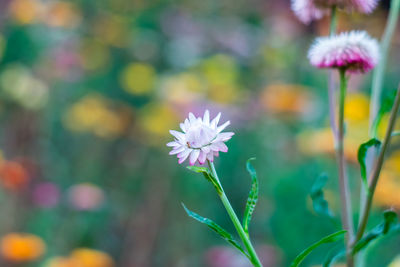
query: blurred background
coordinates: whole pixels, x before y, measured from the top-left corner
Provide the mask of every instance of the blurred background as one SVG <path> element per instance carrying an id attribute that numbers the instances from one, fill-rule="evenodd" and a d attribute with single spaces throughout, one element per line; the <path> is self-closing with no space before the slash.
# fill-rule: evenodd
<path id="1" fill-rule="evenodd" d="M 244 165 L 248 158 L 256 157 L 254 164 L 259 176 L 260 196 L 250 231 L 265 267 L 286 266 L 305 247 L 340 228 L 338 188 L 332 138 L 329 127 L 327 103 L 327 72 L 311 68 L 306 57 L 308 47 L 315 36 L 327 34 L 329 21 L 325 19 L 308 26 L 303 25 L 291 14 L 290 1 L 254 0 L 222 1 L 168 0 L 99 0 L 93 1 L 1 0 L 0 8 L 0 266 L 89 267 L 203 266 L 216 267 L 247 267 L 248 263 L 213 232 L 186 215 L 180 203 L 236 233 L 212 186 L 201 177 L 190 172 L 171 155 L 165 144 L 174 138 L 167 131 L 175 129 L 190 111 L 200 116 L 207 107 L 213 116 L 222 111 L 224 120 L 232 120 L 228 130 L 236 133 L 228 143 L 229 151 L 216 159 L 216 165 L 227 194 L 241 218 L 251 181 Z M 358 146 L 367 140 L 371 74 L 351 77 L 346 114 L 347 126 L 346 151 L 356 211 L 360 177 L 356 157 Z M 400 209 L 400 148 L 400 137 L 393 144 L 377 193 L 371 226 L 379 222 L 382 209 Z M 390 1 L 381 1 L 378 9 L 370 16 L 339 13 L 339 29 L 364 29 L 377 39 L 382 35 Z M 378 241 L 369 251 L 367 266 L 400 266 L 400 235 Z M 309 193 L 313 182 L 324 171 L 329 177 L 325 195 L 335 216 L 331 219 L 314 213 Z M 393 43 L 384 84 L 386 98 L 390 99 L 399 81 L 400 37 L 398 30 Z M 319 266 L 333 246 L 326 245 L 314 251 L 304 262 L 304 266 Z M 381 133 L 386 125 L 384 117 Z"/>

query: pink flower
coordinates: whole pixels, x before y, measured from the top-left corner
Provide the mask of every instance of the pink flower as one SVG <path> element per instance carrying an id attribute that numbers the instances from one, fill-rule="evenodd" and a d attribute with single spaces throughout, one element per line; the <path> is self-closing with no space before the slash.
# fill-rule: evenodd
<path id="1" fill-rule="evenodd" d="M 345 10 L 350 11 L 354 10 L 359 12 L 368 14 L 372 12 L 377 6 L 379 0 L 292 0 L 291 3 L 292 9 L 296 15 L 302 23 L 308 24 L 312 21 L 321 19 L 324 15 L 328 14 L 333 6 L 336 6 Z"/>
<path id="2" fill-rule="evenodd" d="M 322 8 L 317 5 L 316 4 L 314 0 L 292 0 L 291 2 L 291 6 L 293 11 L 300 21 L 308 25 L 311 21 L 320 19 L 330 10 L 326 8 Z"/>
<path id="3" fill-rule="evenodd" d="M 34 187 L 32 195 L 34 203 L 38 205 L 45 208 L 50 208 L 56 206 L 59 201 L 60 195 L 60 191 L 58 187 L 58 186 L 53 183 L 48 182 L 45 182 L 38 184 Z"/>
<path id="4" fill-rule="evenodd" d="M 194 165 L 197 160 L 200 164 L 204 164 L 206 160 L 213 161 L 214 157 L 219 155 L 219 151 L 224 152 L 228 152 L 228 147 L 223 143 L 227 141 L 235 134 L 232 132 L 221 133 L 230 124 L 229 120 L 219 127 L 218 124 L 221 114 L 220 112 L 210 123 L 210 117 L 209 112 L 207 109 L 204 114 L 203 118 L 200 117 L 196 118 L 191 112 L 185 122 L 180 124 L 180 127 L 184 133 L 172 130 L 170 132 L 175 138 L 174 142 L 170 142 L 166 145 L 173 148 L 169 155 L 177 154 L 180 164 L 186 160 L 189 156 L 189 161 L 190 165 Z"/>
<path id="5" fill-rule="evenodd" d="M 368 14 L 371 13 L 377 7 L 379 0 L 351 0 L 351 3 L 354 8 L 359 12 Z"/>
<path id="6" fill-rule="evenodd" d="M 99 208 L 103 203 L 105 199 L 104 193 L 101 188 L 93 184 L 87 183 L 82 183 L 73 186 L 69 188 L 68 192 L 68 196 L 69 202 L 74 209 L 83 211 L 88 210 L 95 210 Z"/>
<path id="7" fill-rule="evenodd" d="M 373 69 L 378 62 L 379 58 L 379 46 L 377 41 L 369 36 L 365 31 L 353 31 L 339 34 L 334 36 L 317 38 L 313 45 L 311 47 L 308 53 L 308 57 L 312 65 L 321 68 L 343 68 L 354 73 L 363 73 Z"/>

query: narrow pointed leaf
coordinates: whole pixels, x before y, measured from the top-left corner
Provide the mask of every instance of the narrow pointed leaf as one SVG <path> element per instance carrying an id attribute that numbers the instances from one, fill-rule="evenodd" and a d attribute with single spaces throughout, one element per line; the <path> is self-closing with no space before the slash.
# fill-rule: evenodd
<path id="1" fill-rule="evenodd" d="M 328 177 L 326 174 L 321 174 L 316 180 L 313 185 L 311 189 L 310 196 L 313 202 L 313 207 L 315 212 L 320 215 L 325 216 L 332 218 L 333 218 L 333 213 L 329 208 L 328 202 L 325 200 L 324 195 L 323 188 L 326 184 Z"/>
<path id="2" fill-rule="evenodd" d="M 385 211 L 383 215 L 383 222 L 374 228 L 369 232 L 359 241 L 357 243 L 354 247 L 353 251 L 353 255 L 357 253 L 368 246 L 370 243 L 378 238 L 387 234 L 393 229 L 397 229 L 396 228 L 398 220 L 397 215 L 395 212 L 391 211 Z"/>
<path id="3" fill-rule="evenodd" d="M 252 158 L 247 161 L 246 167 L 252 179 L 252 183 L 250 192 L 248 197 L 244 214 L 243 223 L 243 227 L 248 236 L 248 232 L 250 221 L 258 200 L 258 195 L 259 191 L 257 175 L 255 170 L 251 163 L 251 161 L 255 159 L 256 158 Z"/>
<path id="4" fill-rule="evenodd" d="M 378 149 L 380 148 L 381 143 L 378 139 L 374 138 L 372 139 L 371 139 L 365 143 L 361 144 L 358 151 L 358 159 L 360 166 L 362 180 L 366 189 L 369 190 L 368 188 L 367 171 L 366 166 L 366 162 L 365 162 L 368 151 L 370 148 L 374 147 Z"/>
<path id="5" fill-rule="evenodd" d="M 223 190 L 220 184 L 217 179 L 216 179 L 208 168 L 204 167 L 192 166 L 188 166 L 187 168 L 192 171 L 199 173 L 202 173 L 207 180 L 212 183 L 217 191 L 218 194 L 221 195 L 223 191 Z"/>
<path id="6" fill-rule="evenodd" d="M 294 260 L 290 266 L 291 267 L 295 267 L 299 266 L 302 261 L 315 249 L 321 245 L 323 244 L 335 242 L 343 238 L 343 235 L 348 231 L 344 230 L 343 230 L 336 232 L 323 238 L 317 242 L 313 244 L 301 252 Z"/>
<path id="7" fill-rule="evenodd" d="M 239 250 L 241 252 L 247 257 L 249 257 L 248 255 L 238 242 L 234 240 L 233 236 L 228 232 L 220 226 L 211 220 L 207 218 L 203 217 L 192 211 L 190 211 L 182 202 L 182 205 L 188 215 L 189 216 L 198 221 L 206 225 L 229 243 Z"/>

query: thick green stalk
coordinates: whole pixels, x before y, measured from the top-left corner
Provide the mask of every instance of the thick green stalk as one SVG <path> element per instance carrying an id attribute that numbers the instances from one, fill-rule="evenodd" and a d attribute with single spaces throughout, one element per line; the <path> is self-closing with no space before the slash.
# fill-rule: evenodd
<path id="1" fill-rule="evenodd" d="M 337 7 L 335 4 L 333 7 L 332 5 L 331 12 L 330 29 L 330 35 L 332 35 L 336 34 L 337 26 Z"/>
<path id="2" fill-rule="evenodd" d="M 239 235 L 249 254 L 252 264 L 256 267 L 262 267 L 262 265 L 251 242 L 248 237 L 241 224 L 226 195 L 223 189 L 221 194 L 219 194 L 220 198 L 232 221 Z M 212 172 L 212 173 L 219 183 L 220 183 L 220 181 L 217 174 L 214 164 L 212 162 L 208 161 L 209 166 Z"/>
<path id="3" fill-rule="evenodd" d="M 390 46 L 396 27 L 399 15 L 400 9 L 400 0 L 392 0 L 390 9 L 389 16 L 383 36 L 380 45 L 381 51 L 380 55 L 380 59 L 376 68 L 373 74 L 372 85 L 372 89 L 370 119 L 370 137 L 376 137 L 376 133 L 374 123 L 377 118 L 378 112 L 379 112 L 382 94 L 383 82 L 384 74 Z"/>
<path id="4" fill-rule="evenodd" d="M 344 229 L 348 231 L 346 240 L 347 256 L 347 263 L 348 267 L 352 267 L 354 263 L 353 262 L 353 258 L 351 254 L 351 246 L 354 235 L 352 215 L 351 201 L 350 194 L 349 185 L 346 173 L 346 164 L 344 154 L 344 121 L 345 101 L 347 86 L 346 69 L 340 69 L 340 86 L 339 109 L 338 136 L 338 141 L 336 149 L 337 151 L 337 157 L 339 170 L 339 180 L 341 200 L 342 224 Z"/>
<path id="5" fill-rule="evenodd" d="M 365 207 L 362 209 L 362 213 L 361 218 L 355 240 L 354 239 L 354 244 L 359 241 L 362 237 L 365 231 L 369 217 L 370 212 L 372 205 L 374 193 L 378 182 L 381 170 L 383 165 L 385 154 L 390 143 L 398 112 L 400 104 L 400 86 L 399 86 L 394 104 L 389 121 L 389 123 L 382 146 L 379 156 L 375 165 L 369 181 L 369 192 L 367 199 L 365 203 Z"/>

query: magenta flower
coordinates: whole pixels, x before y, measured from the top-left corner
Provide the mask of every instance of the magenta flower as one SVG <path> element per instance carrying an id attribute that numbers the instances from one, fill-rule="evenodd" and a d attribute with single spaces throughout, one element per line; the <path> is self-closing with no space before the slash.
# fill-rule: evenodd
<path id="1" fill-rule="evenodd" d="M 359 12 L 368 14 L 371 13 L 377 7 L 379 0 L 350 0 L 353 7 Z"/>
<path id="2" fill-rule="evenodd" d="M 328 8 L 325 8 L 316 4 L 315 0 L 292 0 L 291 2 L 291 6 L 293 11 L 300 21 L 306 24 L 308 24 L 312 21 L 321 19 L 329 10 Z"/>
<path id="3" fill-rule="evenodd" d="M 204 114 L 203 118 L 200 117 L 196 118 L 191 112 L 185 122 L 180 124 L 180 127 L 184 133 L 172 130 L 170 132 L 175 138 L 174 142 L 170 142 L 166 145 L 173 148 L 169 155 L 177 154 L 180 164 L 186 160 L 189 156 L 189 161 L 190 165 L 194 165 L 197 160 L 200 164 L 204 164 L 206 160 L 213 161 L 214 157 L 219 155 L 219 151 L 227 153 L 228 149 L 224 142 L 228 141 L 234 134 L 233 132 L 229 132 L 221 133 L 230 123 L 229 120 L 220 126 L 218 124 L 221 114 L 220 112 L 211 122 L 209 112 L 207 109 Z"/>
<path id="4" fill-rule="evenodd" d="M 292 0 L 291 3 L 292 9 L 296 15 L 302 23 L 308 24 L 312 21 L 321 19 L 325 14 L 328 14 L 333 6 L 344 9 L 348 11 L 352 11 L 354 10 L 359 12 L 368 14 L 372 12 L 377 6 L 379 0 Z"/>
<path id="5" fill-rule="evenodd" d="M 339 34 L 334 36 L 317 38 L 313 45 L 311 47 L 308 53 L 308 57 L 312 65 L 321 68 L 343 68 L 354 73 L 363 73 L 373 69 L 378 62 L 379 56 L 379 49 L 378 42 L 372 38 L 364 31 L 353 31 Z"/>

